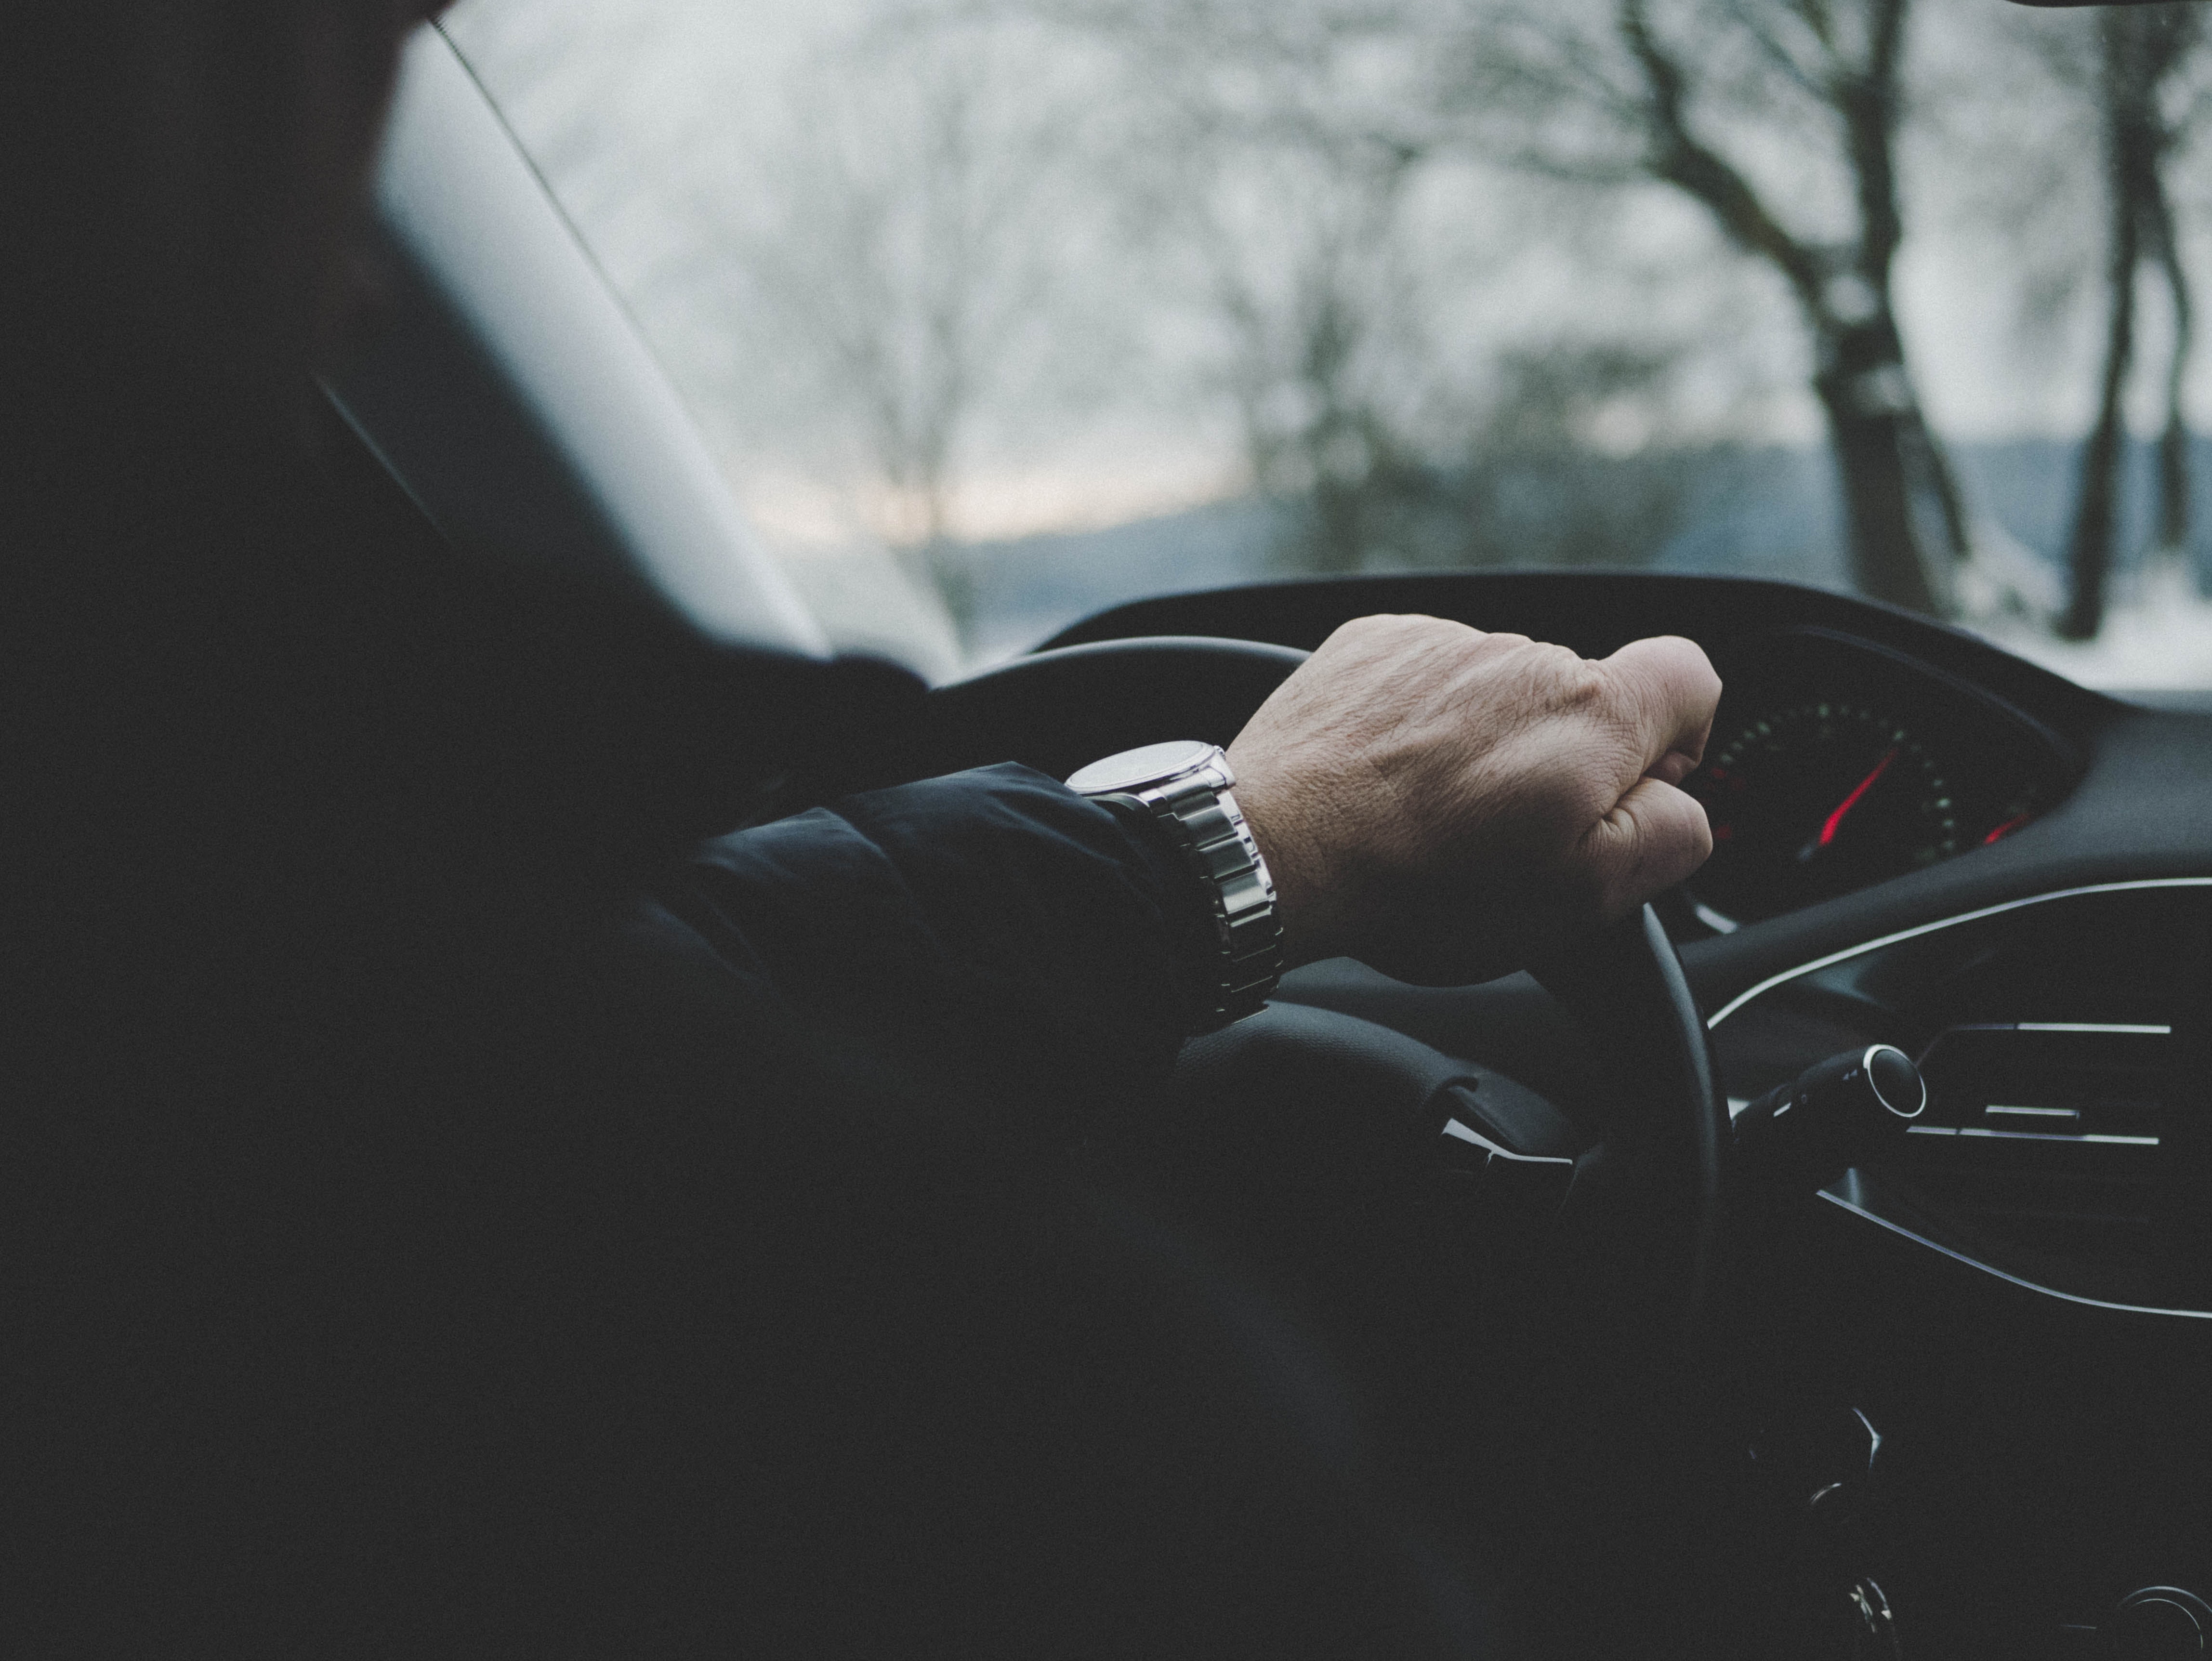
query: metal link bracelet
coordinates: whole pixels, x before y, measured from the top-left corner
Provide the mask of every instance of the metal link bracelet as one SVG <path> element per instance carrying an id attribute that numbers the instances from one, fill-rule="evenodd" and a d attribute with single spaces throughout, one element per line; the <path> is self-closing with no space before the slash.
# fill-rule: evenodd
<path id="1" fill-rule="evenodd" d="M 1093 763 L 1066 781 L 1070 789 L 1141 812 L 1157 824 L 1198 878 L 1212 904 L 1214 952 L 1203 970 L 1212 1007 L 1194 1031 L 1211 1031 L 1260 1009 L 1282 972 L 1282 933 L 1273 885 L 1260 850 L 1231 791 L 1235 776 L 1221 748 L 1194 739 L 1144 746 Z"/>

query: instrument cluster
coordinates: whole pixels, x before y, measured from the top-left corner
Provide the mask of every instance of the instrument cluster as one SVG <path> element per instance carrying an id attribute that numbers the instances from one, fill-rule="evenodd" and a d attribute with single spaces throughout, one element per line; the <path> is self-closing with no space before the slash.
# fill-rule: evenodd
<path id="1" fill-rule="evenodd" d="M 1699 924 L 1717 933 L 1826 900 L 2002 840 L 2056 803 L 2078 778 L 2079 764 L 2064 739 L 2026 714 L 1971 684 L 1886 648 L 1828 630 L 1806 628 L 1742 638 L 1713 653 L 1726 687 L 1702 765 L 1684 787 L 1706 807 L 1714 838 L 1713 857 L 1685 885 L 1684 901 Z"/>

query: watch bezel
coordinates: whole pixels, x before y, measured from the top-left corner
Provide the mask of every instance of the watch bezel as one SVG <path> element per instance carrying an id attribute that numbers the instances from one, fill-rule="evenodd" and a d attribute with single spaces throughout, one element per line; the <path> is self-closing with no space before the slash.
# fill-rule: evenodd
<path id="1" fill-rule="evenodd" d="M 1195 739 L 1164 741 L 1120 751 L 1080 768 L 1064 782 L 1079 794 L 1092 796 L 1124 794 L 1157 788 L 1193 776 L 1212 764 L 1232 784 L 1234 779 L 1220 746 Z M 1159 757 L 1158 764 L 1139 764 L 1137 758 L 1153 757 L 1156 752 L 1170 752 Z M 1181 760 L 1171 759 L 1179 752 Z"/>

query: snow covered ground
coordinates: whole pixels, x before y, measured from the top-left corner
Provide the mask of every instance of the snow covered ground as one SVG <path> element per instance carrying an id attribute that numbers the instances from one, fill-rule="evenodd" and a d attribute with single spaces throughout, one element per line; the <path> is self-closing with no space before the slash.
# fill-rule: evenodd
<path id="1" fill-rule="evenodd" d="M 1968 625 L 1992 642 L 2084 684 L 2112 692 L 2212 691 L 2212 601 L 2198 591 L 2190 575 L 2176 563 L 2160 562 L 2118 593 L 2100 634 L 2093 641 L 2076 642 L 2056 639 L 2045 624 L 2024 616 L 2005 616 L 1975 621 Z"/>

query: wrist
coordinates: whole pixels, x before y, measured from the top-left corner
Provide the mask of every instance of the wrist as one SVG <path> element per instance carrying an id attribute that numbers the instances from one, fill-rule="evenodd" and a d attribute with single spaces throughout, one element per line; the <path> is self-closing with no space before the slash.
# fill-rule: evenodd
<path id="1" fill-rule="evenodd" d="M 1255 764 L 1252 774 L 1245 773 L 1243 761 L 1232 750 L 1230 762 L 1238 771 L 1237 795 L 1249 828 L 1265 860 L 1275 887 L 1277 913 L 1281 921 L 1284 968 L 1349 953 L 1352 907 L 1345 903 L 1351 888 L 1325 856 L 1326 839 L 1316 832 L 1306 814 L 1277 794 L 1265 766 Z"/>

